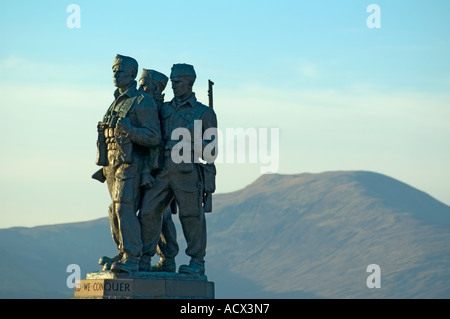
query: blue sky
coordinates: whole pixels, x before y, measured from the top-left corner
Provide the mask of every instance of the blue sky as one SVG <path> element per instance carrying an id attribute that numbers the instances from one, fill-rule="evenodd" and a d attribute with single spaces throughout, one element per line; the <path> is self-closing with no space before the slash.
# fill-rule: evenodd
<path id="1" fill-rule="evenodd" d="M 200 101 L 207 102 L 207 79 L 215 81 L 215 107 L 221 128 L 279 128 L 279 173 L 322 172 L 332 170 L 371 170 L 391 176 L 422 190 L 449 205 L 450 155 L 450 23 L 447 16 L 450 9 L 449 1 L 172 1 L 35 1 L 27 3 L 3 0 L 0 4 L 0 92 L 2 98 L 0 124 L 0 144 L 3 150 L 0 159 L 0 228 L 87 220 L 106 216 L 109 199 L 105 186 L 89 179 L 95 169 L 95 125 L 111 102 L 113 90 L 111 64 L 117 53 L 133 56 L 138 60 L 140 68 L 152 68 L 168 74 L 173 63 L 183 62 L 193 64 L 198 76 L 194 88 Z M 245 187 L 260 175 L 260 163 L 218 163 L 218 192 L 227 192 Z M 381 29 L 369 29 L 365 23 L 369 15 L 365 8 L 372 3 L 378 4 L 381 10 Z M 67 28 L 67 5 L 77 3 L 81 9 L 81 29 Z M 168 84 L 166 100 L 173 96 Z"/>

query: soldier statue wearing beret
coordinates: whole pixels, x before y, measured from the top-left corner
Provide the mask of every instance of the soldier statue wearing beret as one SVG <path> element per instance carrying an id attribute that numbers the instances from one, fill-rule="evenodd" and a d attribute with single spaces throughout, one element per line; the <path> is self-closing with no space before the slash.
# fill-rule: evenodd
<path id="1" fill-rule="evenodd" d="M 217 135 L 203 134 L 208 129 L 217 129 L 217 121 L 215 112 L 210 108 L 197 101 L 192 89 L 196 76 L 193 66 L 188 64 L 174 64 L 170 75 L 174 97 L 170 102 L 164 103 L 161 109 L 161 123 L 163 143 L 160 160 L 160 171 L 156 174 L 154 186 L 146 191 L 143 200 L 140 215 L 143 245 L 143 254 L 140 262 L 150 264 L 151 258 L 155 253 L 161 231 L 162 217 L 170 203 L 174 198 L 179 209 L 179 215 L 185 239 L 187 243 L 186 254 L 191 257 L 189 265 L 183 265 L 178 268 L 180 273 L 205 274 L 206 232 L 206 225 L 203 207 L 203 195 L 207 191 L 200 162 L 197 157 L 202 157 L 202 150 L 206 145 L 210 145 Z M 186 156 L 190 159 L 180 161 L 173 156 L 179 151 L 179 144 L 185 143 L 187 147 L 182 150 L 190 153 Z M 178 127 L 190 132 L 192 138 L 187 141 L 177 138 L 175 133 Z M 191 147 L 190 143 L 195 140 L 194 131 L 208 137 L 201 140 L 200 155 L 195 144 Z"/>
<path id="2" fill-rule="evenodd" d="M 109 207 L 109 215 L 112 235 L 119 253 L 113 258 L 103 257 L 99 261 L 104 270 L 109 269 L 115 272 L 130 272 L 139 270 L 139 258 L 142 252 L 142 243 L 140 223 L 136 214 L 138 207 L 142 178 L 141 174 L 150 149 L 159 146 L 161 141 L 161 132 L 157 106 L 152 97 L 145 93 L 137 90 L 135 79 L 137 75 L 138 65 L 136 60 L 128 56 L 117 55 L 114 60 L 113 67 L 113 74 L 114 84 L 117 88 L 114 93 L 115 99 L 107 111 L 102 122 L 98 123 L 98 151 L 97 164 L 104 167 L 92 176 L 101 181 L 106 180 L 112 203 Z"/>
<path id="3" fill-rule="evenodd" d="M 176 214 L 176 209 L 177 211 L 175 200 L 172 200 L 171 204 L 164 214 L 162 223 L 161 234 L 157 247 L 157 253 L 160 257 L 160 259 L 156 265 L 152 266 L 148 263 L 141 263 L 140 270 L 145 271 L 153 271 L 176 272 L 176 267 L 175 258 L 178 253 L 179 249 L 177 241 L 177 235 L 176 228 L 172 219 L 172 214 Z M 153 97 L 160 110 L 164 102 L 164 96 L 163 92 L 168 82 L 168 77 L 162 73 L 157 71 L 143 68 L 139 82 L 139 89 L 147 93 Z M 159 153 L 152 151 L 150 155 L 149 162 L 153 166 L 158 159 Z M 145 168 L 150 171 L 152 168 Z"/>

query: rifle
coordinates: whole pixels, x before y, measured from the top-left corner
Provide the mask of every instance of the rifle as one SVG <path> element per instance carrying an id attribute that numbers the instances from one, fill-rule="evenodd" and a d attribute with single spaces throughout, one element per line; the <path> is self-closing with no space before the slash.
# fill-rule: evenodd
<path id="1" fill-rule="evenodd" d="M 208 80 L 208 93 L 209 103 L 209 107 L 213 109 L 213 88 L 214 82 L 213 82 L 210 80 Z"/>
<path id="2" fill-rule="evenodd" d="M 209 192 L 205 192 L 203 197 L 204 209 L 205 212 L 212 212 L 212 193 L 208 191 Z M 208 89 L 209 107 L 213 109 L 213 87 L 214 83 L 210 80 L 208 80 Z M 205 167 L 203 167 L 203 172 L 204 180 L 205 182 L 205 174 L 209 172 L 204 172 L 208 169 Z M 215 165 L 213 164 L 204 164 L 205 166 L 210 165 Z"/>

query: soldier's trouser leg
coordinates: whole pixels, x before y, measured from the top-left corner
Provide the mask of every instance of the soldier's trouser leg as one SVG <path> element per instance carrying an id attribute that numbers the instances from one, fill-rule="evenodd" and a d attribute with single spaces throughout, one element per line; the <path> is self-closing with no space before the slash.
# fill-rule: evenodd
<path id="1" fill-rule="evenodd" d="M 119 231 L 121 239 L 120 250 L 123 254 L 124 252 L 127 257 L 138 257 L 141 255 L 142 243 L 140 236 L 141 232 L 139 222 L 136 215 L 136 211 L 134 205 L 131 203 L 120 203 L 115 203 L 115 212 L 117 216 L 119 223 Z"/>
<path id="2" fill-rule="evenodd" d="M 119 222 L 114 207 L 114 203 L 112 203 L 108 208 L 108 213 L 110 221 L 110 225 L 111 233 L 113 240 L 116 245 L 117 249 L 120 250 L 120 244 L 121 240 L 120 239 L 119 226 Z"/>
<path id="3" fill-rule="evenodd" d="M 114 200 L 108 208 L 108 212 L 110 223 L 111 234 L 114 242 L 118 250 L 120 250 L 121 244 L 121 239 L 119 229 L 119 221 L 116 214 L 115 209 Z M 115 169 L 111 167 L 104 167 L 103 171 L 106 178 L 107 185 L 112 200 L 114 196 L 114 191 L 116 183 L 115 176 Z"/>
<path id="4" fill-rule="evenodd" d="M 204 213 L 202 207 L 202 191 L 203 187 L 196 170 L 192 171 L 194 172 L 181 174 L 176 172 L 173 177 L 174 191 L 176 201 L 179 208 L 179 216 L 187 246 L 185 253 L 191 257 L 200 260 L 204 259 L 206 248 L 206 223 Z M 182 180 L 184 181 L 181 183 L 176 183 Z"/>
<path id="5" fill-rule="evenodd" d="M 141 231 L 139 221 L 136 215 L 138 201 L 140 193 L 139 188 L 140 176 L 134 172 L 138 164 L 134 164 L 126 168 L 119 166 L 113 167 L 109 166 L 104 168 L 104 174 L 107 179 L 108 187 L 113 202 L 110 217 L 110 221 L 112 229 L 113 239 L 119 241 L 119 251 L 126 256 L 139 257 L 142 249 L 142 241 L 140 235 Z M 120 178 L 116 177 L 118 173 L 122 174 Z"/>
<path id="6" fill-rule="evenodd" d="M 116 178 L 117 185 L 114 204 L 115 206 L 115 210 L 119 223 L 119 230 L 121 238 L 121 251 L 128 257 L 140 257 L 142 250 L 142 244 L 140 223 L 136 214 L 140 192 L 140 175 L 123 178 Z"/>
<path id="7" fill-rule="evenodd" d="M 153 256 L 156 252 L 158 242 L 161 234 L 163 213 L 166 211 L 173 197 L 173 193 L 170 187 L 167 173 L 166 171 L 157 175 L 155 179 L 155 183 L 152 188 L 145 190 L 142 201 L 139 217 L 141 228 L 141 234 L 143 245 L 142 253 L 149 256 Z"/>
<path id="8" fill-rule="evenodd" d="M 180 206 L 180 211 L 179 216 L 183 231 L 184 236 L 186 240 L 187 246 L 185 251 L 187 255 L 191 257 L 199 260 L 203 260 L 206 250 L 207 239 L 206 228 L 206 223 L 204 214 L 201 210 L 195 215 L 185 215 Z M 195 200 L 196 198 L 192 193 L 191 196 L 192 200 Z"/>
<path id="9" fill-rule="evenodd" d="M 178 253 L 179 249 L 177 242 L 177 237 L 176 228 L 174 223 L 172 219 L 172 214 L 170 209 L 167 209 L 163 215 L 161 234 L 160 238 L 158 242 L 157 250 L 157 254 L 162 258 L 175 258 Z"/>

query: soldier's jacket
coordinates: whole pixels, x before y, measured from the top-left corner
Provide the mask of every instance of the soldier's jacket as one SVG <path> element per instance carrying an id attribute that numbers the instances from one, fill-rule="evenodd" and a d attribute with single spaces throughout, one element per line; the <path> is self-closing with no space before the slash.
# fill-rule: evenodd
<path id="1" fill-rule="evenodd" d="M 204 132 L 209 128 L 213 128 L 217 129 L 217 118 L 213 109 L 197 101 L 194 92 L 186 101 L 179 102 L 174 99 L 163 104 L 160 110 L 163 143 L 162 152 L 162 157 L 168 157 L 172 149 L 181 140 L 172 140 L 172 132 L 178 128 L 185 128 L 189 130 L 191 135 L 192 140 L 191 151 L 191 160 L 188 164 L 183 162 L 175 165 L 179 172 L 183 172 L 188 173 L 194 170 L 194 165 L 203 165 L 194 160 L 194 120 L 201 120 L 201 146 L 200 155 L 203 155 L 203 149 L 214 140 L 217 136 L 208 137 L 204 136 Z M 207 183 L 215 185 L 214 179 L 215 173 L 215 168 L 213 163 L 207 165 L 211 176 L 204 176 L 205 170 L 203 170 L 204 186 L 208 187 Z M 216 188 L 211 186 L 208 188 Z"/>
<path id="2" fill-rule="evenodd" d="M 131 164 L 138 159 L 143 160 L 148 154 L 150 149 L 159 146 L 161 141 L 161 132 L 157 106 L 152 97 L 147 94 L 136 89 L 136 82 L 129 89 L 120 95 L 118 88 L 114 93 L 115 99 L 105 115 L 104 122 L 111 123 L 111 118 L 115 117 L 129 117 L 132 128 L 127 136 L 117 133 L 114 129 L 113 125 L 104 133 L 109 143 L 108 157 L 110 165 Z M 126 146 L 128 141 L 130 147 Z"/>
<path id="3" fill-rule="evenodd" d="M 201 131 L 202 137 L 206 129 L 211 128 L 217 128 L 217 119 L 214 110 L 199 102 L 197 100 L 194 92 L 190 97 L 181 103 L 173 99 L 169 102 L 163 104 L 160 111 L 163 143 L 165 151 L 170 150 L 180 141 L 178 140 L 172 140 L 171 136 L 173 131 L 177 128 L 185 128 L 190 131 L 193 143 L 194 133 L 194 120 L 201 120 L 202 126 Z M 210 139 L 202 139 L 202 148 L 207 145 L 213 140 Z"/>
<path id="4" fill-rule="evenodd" d="M 154 171 L 159 169 L 159 160 L 161 145 L 157 146 L 159 147 L 151 148 L 147 157 L 144 164 L 141 175 L 142 180 L 140 185 L 146 188 L 151 188 L 154 183 L 154 178 L 151 173 Z M 161 108 L 164 102 L 164 94 L 157 96 L 151 96 L 155 102 L 157 106 L 158 110 L 158 124 L 159 122 L 159 117 Z"/>

